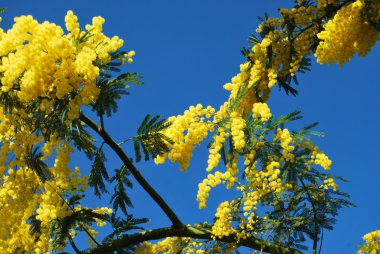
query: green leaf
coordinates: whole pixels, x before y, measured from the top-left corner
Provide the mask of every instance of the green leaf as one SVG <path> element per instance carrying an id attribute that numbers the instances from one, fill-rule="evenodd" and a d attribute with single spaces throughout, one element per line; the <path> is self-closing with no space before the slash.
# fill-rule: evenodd
<path id="1" fill-rule="evenodd" d="M 102 73 L 96 83 L 98 88 L 101 90 L 95 102 L 91 104 L 92 110 L 96 112 L 100 116 L 105 114 L 109 117 L 111 114 L 116 112 L 118 108 L 117 100 L 119 100 L 122 95 L 127 95 L 130 93 L 125 89 L 129 89 L 128 83 L 133 84 L 140 85 L 144 83 L 141 80 L 142 76 L 135 73 L 125 73 L 120 75 L 115 78 L 111 78 L 111 75 L 106 75 L 106 73 Z M 112 71 L 116 71 L 116 67 L 109 66 L 108 69 Z"/>
<path id="2" fill-rule="evenodd" d="M 169 151 L 169 145 L 173 144 L 173 141 L 160 132 L 167 128 L 172 124 L 164 119 L 159 119 L 162 118 L 158 115 L 152 117 L 148 114 L 144 119 L 138 129 L 137 132 L 138 135 L 132 138 L 134 144 L 134 148 L 135 152 L 136 162 L 140 162 L 142 151 L 144 154 L 145 160 L 149 160 L 151 155 L 154 159 L 157 155 L 161 155 Z"/>
<path id="3" fill-rule="evenodd" d="M 73 206 L 78 205 L 80 204 L 80 200 L 83 198 L 84 198 L 85 195 L 83 194 L 76 194 L 74 195 L 67 200 L 67 205 L 71 207 L 75 207 Z"/>
<path id="4" fill-rule="evenodd" d="M 258 37 L 253 34 L 251 34 L 248 38 L 248 42 L 253 46 L 257 44 L 258 43 L 260 43 L 260 39 Z"/>
<path id="5" fill-rule="evenodd" d="M 65 245 L 71 231 L 76 230 L 74 231 L 79 231 L 89 227 L 92 223 L 96 222 L 96 219 L 103 221 L 107 221 L 109 215 L 104 215 L 96 213 L 93 209 L 85 208 L 74 212 L 70 215 L 63 218 L 56 218 L 51 222 L 49 231 L 51 235 L 52 241 L 50 245 L 50 251 L 55 251 L 61 247 Z"/>
<path id="6" fill-rule="evenodd" d="M 37 214 L 36 213 L 34 214 L 30 217 L 28 218 L 28 222 L 30 225 L 30 230 L 29 228 L 31 235 L 33 235 L 41 233 L 41 224 L 42 222 L 36 218 Z"/>
<path id="7" fill-rule="evenodd" d="M 53 178 L 55 178 L 54 177 L 49 168 L 44 162 L 41 158 L 43 156 L 42 152 L 39 152 L 39 147 L 35 147 L 34 150 L 33 150 L 26 154 L 25 158 L 25 162 L 27 166 L 30 170 L 34 171 L 40 180 L 43 183 Z"/>
<path id="8" fill-rule="evenodd" d="M 137 225 L 141 224 L 146 223 L 150 220 L 146 218 L 134 218 L 133 215 L 126 215 L 126 219 L 121 219 L 120 217 L 116 217 L 116 213 L 113 213 L 109 218 L 108 222 L 109 221 L 114 229 L 114 231 L 110 234 L 104 238 L 103 243 L 107 243 L 111 241 L 116 238 L 117 239 L 119 239 L 128 233 L 129 231 L 134 230 L 144 230 L 144 228 L 140 226 Z M 133 248 L 133 246 L 130 247 Z"/>
<path id="9" fill-rule="evenodd" d="M 114 187 L 114 192 L 111 198 L 110 203 L 112 203 L 115 212 L 120 208 L 124 214 L 128 215 L 127 211 L 127 207 L 133 207 L 132 203 L 129 197 L 126 192 L 125 186 L 129 188 L 133 187 L 131 182 L 128 178 L 128 177 L 130 173 L 126 167 L 125 165 L 120 169 L 115 169 L 115 176 L 114 176 L 109 180 L 112 182 L 116 181 L 116 183 Z"/>
<path id="10" fill-rule="evenodd" d="M 105 165 L 106 158 L 102 149 L 103 145 L 102 143 L 102 145 L 98 150 L 95 156 L 95 157 L 90 174 L 88 181 L 90 186 L 94 188 L 94 192 L 96 196 L 101 197 L 101 193 L 108 193 L 104 181 L 109 181 L 109 177 Z"/>

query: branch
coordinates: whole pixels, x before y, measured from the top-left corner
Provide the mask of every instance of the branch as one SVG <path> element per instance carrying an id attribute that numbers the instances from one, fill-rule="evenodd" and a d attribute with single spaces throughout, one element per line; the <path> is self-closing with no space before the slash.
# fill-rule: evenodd
<path id="1" fill-rule="evenodd" d="M 314 221 L 314 227 L 315 232 L 313 234 L 313 254 L 316 254 L 317 252 L 317 248 L 318 240 L 319 228 L 317 218 L 317 211 L 315 205 L 311 196 L 309 192 L 308 193 L 308 189 L 303 181 L 301 177 L 298 177 L 302 185 L 306 191 L 306 193 L 310 202 L 312 206 Z"/>
<path id="2" fill-rule="evenodd" d="M 104 129 L 99 126 L 86 116 L 84 114 L 80 114 L 80 119 L 103 138 L 104 142 L 109 145 L 111 149 L 115 152 L 132 174 L 137 181 L 143 188 L 160 207 L 164 212 L 170 220 L 175 228 L 182 228 L 183 224 L 178 217 L 174 212 L 157 192 L 145 179 L 131 161 L 122 149 L 109 135 Z"/>
<path id="3" fill-rule="evenodd" d="M 196 239 L 214 240 L 210 230 L 208 229 L 198 229 L 191 226 L 186 226 L 182 228 L 176 228 L 170 227 L 148 230 L 138 233 L 124 236 L 123 238 L 114 240 L 111 242 L 95 248 L 84 251 L 85 254 L 94 254 L 109 253 L 141 243 L 145 241 L 161 239 L 167 237 L 190 237 Z M 236 244 L 264 252 L 275 254 L 303 254 L 299 251 L 294 249 L 284 247 L 253 237 L 238 240 L 237 235 L 232 233 L 228 236 L 222 238 L 218 238 L 217 241 Z"/>
<path id="4" fill-rule="evenodd" d="M 71 236 L 69 234 L 68 238 L 71 245 L 74 250 L 77 254 L 80 254 L 81 252 L 77 247 L 73 240 Z"/>

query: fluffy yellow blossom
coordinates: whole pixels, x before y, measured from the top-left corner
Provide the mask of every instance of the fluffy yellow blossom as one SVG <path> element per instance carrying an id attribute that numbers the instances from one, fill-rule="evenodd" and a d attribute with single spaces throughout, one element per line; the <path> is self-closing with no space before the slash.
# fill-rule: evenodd
<path id="1" fill-rule="evenodd" d="M 239 151 L 244 148 L 245 144 L 245 139 L 244 128 L 246 127 L 246 123 L 244 118 L 241 117 L 238 113 L 234 112 L 231 115 L 231 135 L 233 140 L 234 148 L 238 151 Z"/>
<path id="2" fill-rule="evenodd" d="M 218 127 L 218 135 L 217 133 L 214 137 L 214 142 L 212 143 L 210 148 L 209 151 L 208 166 L 206 170 L 207 172 L 211 171 L 214 168 L 218 166 L 221 157 L 220 153 L 219 153 L 223 146 L 226 140 L 227 139 L 225 138 L 229 136 L 229 133 L 226 133 L 224 129 L 225 128 L 220 127 L 219 129 Z"/>
<path id="3" fill-rule="evenodd" d="M 337 0 L 317 0 L 317 4 L 318 8 L 324 8 L 328 5 L 334 5 L 339 3 L 341 1 Z"/>
<path id="4" fill-rule="evenodd" d="M 331 178 L 324 180 L 324 183 L 318 188 L 324 189 L 328 189 L 330 187 L 335 191 L 337 191 L 338 187 L 338 185 L 334 182 L 335 181 Z"/>
<path id="5" fill-rule="evenodd" d="M 222 173 L 218 171 L 217 171 L 213 174 L 209 174 L 206 179 L 205 179 L 200 183 L 198 185 L 197 201 L 199 202 L 199 208 L 201 209 L 206 208 L 207 197 L 208 198 L 209 197 L 209 193 L 211 189 L 211 187 L 215 187 L 225 181 L 226 175 L 228 173 Z"/>
<path id="6" fill-rule="evenodd" d="M 332 163 L 330 159 L 322 152 L 313 152 L 313 158 L 315 158 L 313 162 L 314 164 L 319 165 L 326 170 L 329 170 Z"/>
<path id="7" fill-rule="evenodd" d="M 79 167 L 72 170 L 69 165 L 71 155 L 74 151 L 70 141 L 62 138 L 62 134 L 51 130 L 27 109 L 36 103 L 36 112 L 45 119 L 50 119 L 55 112 L 57 103 L 68 103 L 68 109 L 61 118 L 65 124 L 70 125 L 71 121 L 78 118 L 81 107 L 96 100 L 99 94 L 99 88 L 95 85 L 100 72 L 97 63 L 107 64 L 110 60 L 110 53 L 114 52 L 122 46 L 123 42 L 118 37 L 109 38 L 102 33 L 103 18 L 94 18 L 93 24 L 88 27 L 92 31 L 80 31 L 77 17 L 70 10 L 65 17 L 67 35 L 60 26 L 47 22 L 40 23 L 31 16 L 23 16 L 16 18 L 13 27 L 6 32 L 1 31 L 0 50 L 1 96 L 11 96 L 14 103 L 7 108 L 0 107 L 0 183 L 0 253 L 8 253 L 32 251 L 38 254 L 47 253 L 51 242 L 50 228 L 52 220 L 73 214 L 73 209 L 69 208 L 65 200 L 67 196 L 81 193 L 87 189 L 87 177 L 81 177 Z M 46 163 L 45 173 L 30 169 L 32 153 L 39 152 L 37 147 L 41 147 L 42 155 L 39 159 Z M 41 231 L 37 237 L 30 232 L 29 218 L 32 216 L 41 221 Z M 103 214 L 111 212 L 107 207 L 95 211 Z M 89 233 L 96 234 L 95 229 L 89 229 Z M 104 226 L 104 222 L 99 220 L 98 224 Z M 135 54 L 130 51 L 130 58 Z"/>
<path id="8" fill-rule="evenodd" d="M 365 244 L 361 246 L 360 245 L 359 253 L 362 254 L 375 254 L 380 253 L 380 230 L 376 230 L 374 231 L 369 233 L 363 236 L 363 240 L 365 241 Z"/>
<path id="9" fill-rule="evenodd" d="M 195 146 L 205 139 L 210 131 L 214 131 L 214 124 L 209 119 L 216 111 L 210 106 L 205 108 L 200 104 L 195 106 L 192 106 L 182 114 L 175 117 L 171 117 L 167 120 L 172 123 L 169 128 L 164 130 L 163 134 L 169 138 L 174 142 L 169 153 L 165 155 L 160 155 L 155 158 L 155 163 L 164 163 L 167 156 L 172 162 L 177 162 L 181 165 L 181 170 L 186 170 L 190 163 L 190 159 Z"/>
<path id="10" fill-rule="evenodd" d="M 272 116 L 272 115 L 268 106 L 266 103 L 262 103 L 256 102 L 258 103 L 253 104 L 252 113 L 253 111 L 253 117 L 261 117 L 261 119 L 263 122 L 267 122 Z"/>
<path id="11" fill-rule="evenodd" d="M 356 52 L 361 56 L 365 56 L 370 50 L 379 38 L 379 32 L 368 22 L 364 19 L 361 13 L 365 5 L 364 0 L 358 0 L 345 6 L 337 12 L 333 19 L 330 20 L 326 23 L 322 32 L 318 34 L 318 38 L 321 40 L 315 53 L 318 62 L 331 64 L 336 61 L 340 66 L 351 59 Z"/>
<path id="12" fill-rule="evenodd" d="M 168 253 L 180 253 L 188 242 L 191 240 L 188 238 L 168 237 L 163 240 L 158 242 L 154 244 L 147 242 L 143 242 L 143 244 L 136 248 L 135 252 L 133 253 L 138 254 L 159 253 L 163 253 L 161 254 Z"/>
<path id="13" fill-rule="evenodd" d="M 232 226 L 232 217 L 233 209 L 228 201 L 223 201 L 218 207 L 215 215 L 216 219 L 216 220 L 212 228 L 212 233 L 215 238 L 222 238 L 220 237 L 228 236 L 232 233 L 236 232 L 236 231 Z"/>
<path id="14" fill-rule="evenodd" d="M 278 128 L 277 130 L 277 134 L 275 137 L 274 141 L 280 141 L 280 144 L 283 150 L 282 153 L 283 153 L 283 157 L 285 160 L 293 163 L 294 161 L 294 156 L 293 152 L 295 148 L 295 146 L 291 145 L 292 141 L 292 138 L 288 129 L 283 129 Z"/>

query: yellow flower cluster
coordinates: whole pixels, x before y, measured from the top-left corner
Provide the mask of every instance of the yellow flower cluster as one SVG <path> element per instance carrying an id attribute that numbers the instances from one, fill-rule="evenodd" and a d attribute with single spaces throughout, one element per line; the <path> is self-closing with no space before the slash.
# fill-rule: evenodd
<path id="1" fill-rule="evenodd" d="M 258 146 L 255 146 L 249 153 L 244 155 L 245 160 L 244 161 L 244 165 L 246 166 L 245 171 L 246 172 L 250 169 L 250 165 L 254 163 L 258 163 L 257 162 L 256 160 L 255 162 L 256 150 Z M 255 164 L 254 166 L 252 166 L 254 169 Z"/>
<path id="2" fill-rule="evenodd" d="M 97 208 L 93 211 L 101 215 L 103 215 L 112 214 L 113 210 L 111 208 L 105 207 L 95 207 Z M 97 225 L 97 226 L 102 227 L 106 225 L 106 222 L 102 220 L 98 219 L 96 219 Z"/>
<path id="3" fill-rule="evenodd" d="M 260 197 L 265 195 L 270 192 L 277 193 L 281 193 L 284 189 L 282 182 L 282 179 L 279 177 L 280 173 L 280 163 L 275 161 L 271 161 L 266 167 L 265 170 L 253 170 L 249 171 L 250 177 L 253 180 L 250 186 L 250 188 L 255 190 L 259 192 Z"/>
<path id="4" fill-rule="evenodd" d="M 127 54 L 123 55 L 126 57 L 124 58 L 123 59 L 123 65 L 125 61 L 127 58 L 128 63 L 133 63 L 133 56 L 135 55 L 135 51 L 131 50 L 133 51 L 129 51 Z"/>
<path id="5" fill-rule="evenodd" d="M 172 123 L 170 127 L 164 130 L 163 134 L 169 138 L 174 142 L 168 154 L 158 156 L 154 159 L 157 164 L 164 163 L 167 157 L 173 162 L 177 162 L 180 164 L 181 170 L 186 170 L 190 163 L 190 159 L 195 146 L 205 139 L 210 131 L 214 131 L 214 124 L 208 120 L 216 111 L 210 106 L 205 108 L 200 104 L 195 106 L 192 106 L 181 115 L 171 117 L 167 120 Z"/>
<path id="6" fill-rule="evenodd" d="M 80 177 L 78 168 L 72 173 L 68 176 L 65 168 L 68 165 L 62 161 L 58 164 L 65 169 L 61 170 L 56 164 L 50 171 L 56 172 L 54 179 L 42 183 L 34 171 L 25 168 L 21 168 L 16 171 L 9 169 L 7 174 L 1 177 L 3 182 L 0 181 L 0 203 L 3 204 L 0 208 L 0 218 L 2 222 L 0 225 L 0 253 L 13 253 L 16 249 L 23 250 L 33 250 L 37 253 L 46 253 L 49 248 L 50 232 L 49 234 L 50 224 L 53 219 L 60 218 L 70 215 L 72 212 L 62 198 L 64 192 L 74 190 L 73 194 L 77 191 L 85 190 L 87 179 Z M 31 235 L 27 221 L 34 213 L 37 219 L 41 221 L 41 232 L 37 238 Z M 60 157 L 59 149 L 56 157 Z M 11 235 L 6 232 L 13 232 Z"/>
<path id="7" fill-rule="evenodd" d="M 362 254 L 376 254 L 380 253 L 380 230 L 376 230 L 374 231 L 369 233 L 363 236 L 363 240 L 365 240 L 365 244 L 361 246 L 360 245 L 359 253 Z"/>
<path id="8" fill-rule="evenodd" d="M 341 1 L 337 0 L 317 0 L 317 7 L 320 8 L 324 8 L 328 5 L 335 5 L 339 3 Z"/>
<path id="9" fill-rule="evenodd" d="M 219 153 L 223 146 L 227 137 L 231 134 L 225 132 L 225 130 L 223 127 L 219 127 L 218 130 L 218 134 L 216 134 L 209 150 L 208 166 L 206 170 L 208 172 L 209 172 L 213 169 L 218 166 L 221 157 L 220 153 Z"/>
<path id="10" fill-rule="evenodd" d="M 312 162 L 317 165 L 319 165 L 326 170 L 329 170 L 332 163 L 332 161 L 322 152 L 318 152 L 314 151 L 312 155 L 312 159 L 315 159 Z M 317 146 L 316 148 L 318 148 Z"/>
<path id="11" fill-rule="evenodd" d="M 273 42 L 272 38 L 268 37 L 263 39 L 261 43 L 258 43 L 251 48 L 253 52 L 252 59 L 251 59 L 254 64 L 251 69 L 250 74 L 250 79 L 248 85 L 248 87 L 255 85 L 257 83 L 259 87 L 263 90 L 267 88 L 271 88 L 277 81 L 276 70 L 270 70 L 270 71 L 266 69 L 266 60 L 268 48 Z"/>
<path id="12" fill-rule="evenodd" d="M 241 93 L 241 91 L 245 91 L 243 97 L 239 99 L 239 107 L 235 110 L 238 114 L 246 116 L 250 111 L 254 103 L 257 102 L 257 96 L 255 91 L 256 90 L 252 88 L 258 85 L 257 80 L 250 80 L 250 77 L 254 77 L 252 75 L 253 68 L 251 62 L 246 62 L 240 65 L 240 73 L 239 73 L 231 79 L 231 83 L 224 84 L 224 87 L 226 90 L 231 91 L 228 103 L 229 104 L 237 98 L 238 93 Z M 265 87 L 262 94 L 259 95 L 263 98 L 267 98 L 269 94 L 269 88 Z M 260 65 L 256 65 L 257 68 L 261 68 Z"/>
<path id="13" fill-rule="evenodd" d="M 259 202 L 260 198 L 259 192 L 255 191 L 251 192 L 248 192 L 246 196 L 246 200 L 244 202 L 243 207 L 244 215 L 245 217 L 252 216 L 254 215 L 254 211 L 258 208 L 256 207 Z"/>
<path id="14" fill-rule="evenodd" d="M 283 155 L 282 155 L 284 160 L 289 162 L 294 163 L 294 156 L 293 152 L 295 148 L 292 144 L 291 146 L 290 143 L 292 143 L 292 138 L 290 134 L 288 129 L 283 129 L 278 128 L 277 130 L 277 134 L 274 139 L 274 142 L 279 141 L 283 151 L 282 150 Z"/>
<path id="15" fill-rule="evenodd" d="M 61 99 L 76 90 L 76 95 L 70 103 L 69 119 L 79 118 L 80 105 L 89 103 L 97 98 L 99 91 L 95 84 L 96 79 L 99 75 L 99 67 L 94 65 L 95 60 L 103 65 L 110 61 L 109 53 L 117 50 L 123 45 L 123 41 L 117 37 L 109 38 L 102 33 L 103 18 L 94 16 L 92 25 L 86 25 L 87 31 L 81 31 L 75 15 L 70 10 L 65 17 L 66 27 L 69 33 L 65 34 L 61 27 L 48 22 L 39 23 L 30 16 L 23 16 L 16 18 L 13 27 L 6 32 L 0 30 L 0 55 L 2 56 L 0 65 L 1 79 L 1 92 L 6 93 L 12 90 L 20 101 L 28 103 L 38 98 L 49 98 L 50 104 L 56 99 Z M 134 53 L 130 52 L 127 57 L 132 57 Z"/>
<path id="16" fill-rule="evenodd" d="M 216 186 L 226 182 L 227 181 L 231 182 L 229 183 L 234 183 L 236 179 L 236 177 L 232 176 L 230 172 L 228 171 L 224 173 L 220 172 L 221 171 L 217 171 L 213 174 L 208 174 L 207 178 L 202 181 L 202 182 L 198 184 L 198 188 L 197 197 L 196 199 L 199 203 L 199 208 L 202 209 L 206 208 L 207 199 L 209 196 L 209 192 L 211 191 L 211 187 L 216 187 Z"/>
<path id="17" fill-rule="evenodd" d="M 325 189 L 327 190 L 330 186 L 334 191 L 337 191 L 338 187 L 338 186 L 334 181 L 334 179 L 330 178 L 325 180 L 324 179 L 324 184 L 323 184 L 318 188 Z"/>
<path id="18" fill-rule="evenodd" d="M 36 130 L 46 131 L 51 126 L 44 126 L 30 113 L 19 107 L 8 109 L 0 108 L 0 141 L 2 145 L 0 151 L 0 253 L 13 253 L 33 250 L 36 254 L 48 252 L 50 241 L 50 225 L 53 219 L 65 217 L 73 212 L 64 201 L 66 194 L 77 194 L 87 189 L 87 177 L 81 177 L 78 166 L 73 172 L 69 166 L 70 156 L 73 151 L 70 142 L 62 140 L 54 131 L 49 137 L 42 136 Z M 66 115 L 67 121 L 78 118 L 81 105 L 90 103 L 97 98 L 99 91 L 95 83 L 100 71 L 94 63 L 105 64 L 110 61 L 110 53 L 119 49 L 124 42 L 117 37 L 109 38 L 102 33 L 103 18 L 95 17 L 92 25 L 85 26 L 89 31 L 81 31 L 75 15 L 70 10 L 65 17 L 66 27 L 69 33 L 65 34 L 62 28 L 49 22 L 38 23 L 32 16 L 23 16 L 16 18 L 13 27 L 6 32 L 0 29 L 0 50 L 1 96 L 12 96 L 14 101 L 25 106 L 32 105 L 36 99 L 40 100 L 39 110 L 47 119 L 54 111 L 54 103 L 62 99 L 69 99 L 69 110 Z M 48 165 L 46 176 L 29 168 L 32 153 L 39 145 L 43 154 L 40 159 Z M 41 232 L 37 235 L 31 235 L 28 220 L 33 214 L 41 223 Z M 111 212 L 105 208 L 94 210 L 102 214 Z M 131 58 L 135 54 L 131 50 L 126 57 Z M 100 227 L 105 224 L 101 221 L 97 221 Z M 96 230 L 90 229 L 95 234 Z"/>
<path id="19" fill-rule="evenodd" d="M 244 148 L 245 144 L 245 138 L 244 129 L 246 126 L 246 122 L 244 118 L 236 112 L 231 113 L 231 134 L 233 141 L 234 148 L 238 151 L 242 150 Z"/>
<path id="20" fill-rule="evenodd" d="M 235 233 L 236 231 L 232 226 L 232 214 L 234 209 L 228 201 L 223 201 L 218 207 L 215 215 L 216 219 L 215 222 L 212 228 L 212 233 L 214 238 L 221 238 L 225 236 L 229 236 L 231 233 Z"/>
<path id="21" fill-rule="evenodd" d="M 333 19 L 328 21 L 324 26 L 324 31 L 318 34 L 318 38 L 321 40 L 315 53 L 318 62 L 331 64 L 336 61 L 340 66 L 347 62 L 357 53 L 361 56 L 365 56 L 379 39 L 380 33 L 368 22 L 363 18 L 361 12 L 365 5 L 364 0 L 358 0 L 345 6 L 337 12 Z"/>
<path id="22" fill-rule="evenodd" d="M 134 252 L 136 254 L 146 254 L 150 253 L 163 254 L 170 254 L 181 253 L 186 244 L 186 243 L 190 241 L 190 238 L 169 237 L 155 244 L 153 244 L 149 242 L 143 242 L 143 244 L 136 248 Z"/>
<path id="23" fill-rule="evenodd" d="M 196 254 L 217 253 L 221 253 L 232 254 L 237 247 L 235 244 L 227 244 L 222 247 L 218 244 L 212 244 L 211 242 L 212 246 L 205 246 L 205 243 L 194 240 L 188 237 L 181 237 L 183 238 L 175 237 L 168 237 L 163 240 L 153 244 L 149 242 L 144 242 L 139 246 L 135 249 L 134 254 L 149 254 L 153 253 L 158 254 L 174 254 L 181 253 Z"/>
<path id="24" fill-rule="evenodd" d="M 261 121 L 263 122 L 267 122 L 272 116 L 272 115 L 268 106 L 266 103 L 260 103 L 258 102 L 254 104 L 252 109 L 253 115 L 253 117 L 257 117 L 255 118 L 261 117 Z"/>

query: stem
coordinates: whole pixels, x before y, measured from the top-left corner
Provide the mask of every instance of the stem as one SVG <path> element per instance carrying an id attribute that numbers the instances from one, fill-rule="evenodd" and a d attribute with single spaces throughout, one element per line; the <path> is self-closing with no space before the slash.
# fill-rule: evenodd
<path id="1" fill-rule="evenodd" d="M 92 235 L 83 225 L 82 228 L 84 231 L 90 238 L 99 248 L 101 245 Z"/>
<path id="2" fill-rule="evenodd" d="M 132 174 L 137 181 L 142 187 L 160 207 L 170 220 L 175 228 L 182 228 L 183 224 L 179 218 L 164 200 L 150 184 L 146 180 L 141 174 L 137 168 L 136 168 L 128 157 L 122 149 L 110 136 L 104 129 L 99 126 L 86 116 L 82 113 L 79 118 L 92 129 L 102 137 L 105 143 L 109 145 L 111 149 L 115 152 Z"/>
<path id="3" fill-rule="evenodd" d="M 124 236 L 123 238 L 114 240 L 109 243 L 93 249 L 89 249 L 83 252 L 87 254 L 94 254 L 109 253 L 147 241 L 161 239 L 167 237 L 190 237 L 195 239 L 214 240 L 210 229 L 200 228 L 195 228 L 191 226 L 186 226 L 181 228 L 177 228 L 169 227 L 143 231 L 139 233 Z M 217 241 L 236 244 L 239 240 L 239 245 L 273 254 L 303 254 L 299 251 L 294 249 L 284 247 L 262 240 L 258 239 L 253 236 L 245 239 L 239 239 L 235 233 L 231 233 L 229 236 L 225 236 L 221 238 L 217 238 Z"/>
<path id="4" fill-rule="evenodd" d="M 323 233 L 323 227 L 321 230 L 321 241 L 319 249 L 319 252 L 318 253 L 320 254 L 321 252 L 323 241 L 324 234 Z"/>
<path id="5" fill-rule="evenodd" d="M 319 228 L 317 220 L 317 211 L 314 203 L 312 198 L 311 198 L 310 194 L 307 190 L 307 188 L 303 181 L 301 177 L 299 177 L 299 179 L 302 185 L 305 189 L 309 200 L 312 206 L 313 211 L 314 223 L 315 231 L 313 237 L 313 254 L 315 254 L 317 253 L 318 237 L 319 232 Z"/>
<path id="6" fill-rule="evenodd" d="M 69 235 L 68 237 L 70 244 L 74 250 L 77 254 L 80 254 L 81 252 L 77 247 L 71 236 Z"/>

